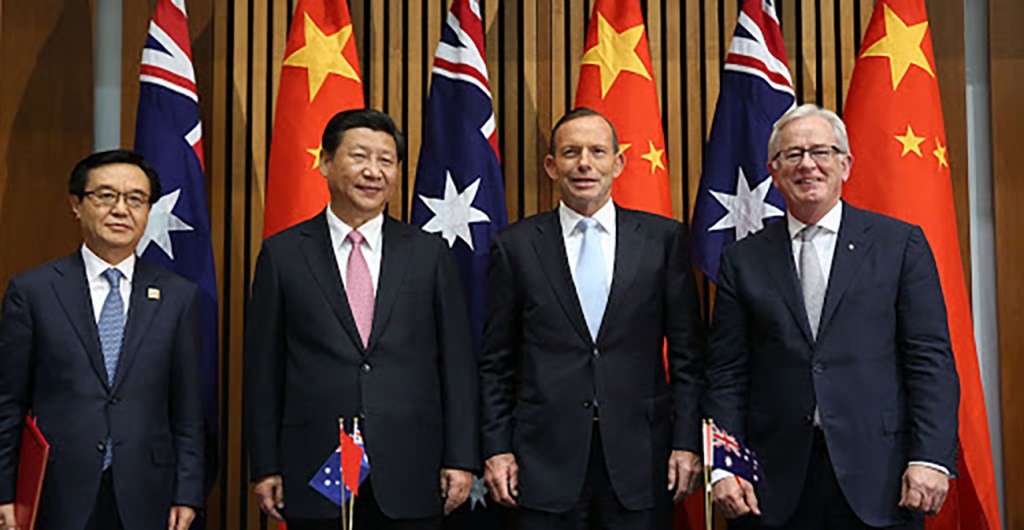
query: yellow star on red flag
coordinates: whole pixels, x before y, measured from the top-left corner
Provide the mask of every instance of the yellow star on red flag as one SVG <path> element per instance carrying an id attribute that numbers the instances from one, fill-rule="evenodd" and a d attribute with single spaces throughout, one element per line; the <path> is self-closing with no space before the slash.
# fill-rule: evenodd
<path id="1" fill-rule="evenodd" d="M 359 82 L 360 77 L 349 61 L 344 57 L 343 52 L 352 35 L 352 25 L 348 24 L 335 33 L 328 35 L 315 23 L 308 13 L 304 13 L 304 27 L 305 45 L 288 56 L 283 62 L 284 66 L 302 67 L 307 69 L 310 102 L 314 99 L 325 81 L 327 76 L 332 73 Z"/>
<path id="2" fill-rule="evenodd" d="M 659 168 L 664 170 L 665 166 L 662 161 L 664 149 L 658 150 L 655 146 L 653 142 L 649 140 L 649 152 L 640 156 L 651 164 L 651 175 Z"/>
<path id="3" fill-rule="evenodd" d="M 318 148 L 306 149 L 307 153 L 313 156 L 313 164 L 310 169 L 318 169 L 320 164 L 319 163 L 321 150 L 318 146 Z"/>
<path id="4" fill-rule="evenodd" d="M 909 27 L 888 5 L 884 5 L 885 36 L 877 41 L 862 53 L 861 59 L 869 57 L 884 57 L 889 58 L 893 90 L 896 90 L 911 66 L 918 66 L 934 78 L 935 76 L 930 64 L 922 48 L 922 43 L 928 29 L 928 23 L 924 21 Z"/>
<path id="5" fill-rule="evenodd" d="M 598 43 L 586 51 L 581 61 L 581 65 L 594 65 L 600 67 L 601 89 L 601 95 L 603 99 L 620 74 L 625 71 L 635 73 L 647 79 L 651 79 L 649 72 L 635 50 L 644 33 L 644 28 L 642 24 L 631 27 L 620 33 L 607 21 L 601 13 L 597 13 L 598 21 Z"/>
<path id="6" fill-rule="evenodd" d="M 913 152 L 920 157 L 924 157 L 920 148 L 920 144 L 924 142 L 926 138 L 916 136 L 911 126 L 908 123 L 905 135 L 895 135 L 895 139 L 901 143 L 903 148 L 901 156 L 906 156 L 909 152 Z"/>
<path id="7" fill-rule="evenodd" d="M 944 167 L 948 168 L 949 167 L 947 155 L 947 148 L 940 143 L 940 139 L 936 137 L 935 141 L 936 145 L 936 149 L 931 152 L 937 158 L 938 162 L 938 170 Z"/>

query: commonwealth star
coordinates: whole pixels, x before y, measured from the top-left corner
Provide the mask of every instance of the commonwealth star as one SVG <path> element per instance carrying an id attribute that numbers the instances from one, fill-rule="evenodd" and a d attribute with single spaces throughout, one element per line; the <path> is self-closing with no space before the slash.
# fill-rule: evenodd
<path id="1" fill-rule="evenodd" d="M 459 193 L 451 176 L 450 170 L 446 172 L 444 199 L 433 198 L 419 195 L 420 199 L 435 215 L 421 227 L 424 231 L 441 234 L 448 243 L 450 247 L 454 246 L 456 239 L 462 239 L 472 251 L 474 248 L 470 224 L 481 222 L 491 222 L 486 213 L 472 206 L 473 202 L 478 191 L 481 180 L 477 179 Z"/>
<path id="2" fill-rule="evenodd" d="M 731 228 L 735 228 L 735 240 L 738 241 L 763 228 L 765 219 L 785 215 L 782 211 L 765 200 L 771 185 L 771 179 L 766 177 L 751 191 L 742 167 L 738 167 L 736 194 L 732 195 L 714 190 L 709 190 L 716 200 L 726 209 L 727 213 L 708 229 L 708 231 L 723 230 Z"/>
<path id="3" fill-rule="evenodd" d="M 136 248 L 136 255 L 141 256 L 152 242 L 160 247 L 170 259 L 174 261 L 173 247 L 169 232 L 180 231 L 192 231 L 194 228 L 172 213 L 180 195 L 181 187 L 174 191 L 163 195 L 152 207 L 149 214 L 146 230 Z"/>

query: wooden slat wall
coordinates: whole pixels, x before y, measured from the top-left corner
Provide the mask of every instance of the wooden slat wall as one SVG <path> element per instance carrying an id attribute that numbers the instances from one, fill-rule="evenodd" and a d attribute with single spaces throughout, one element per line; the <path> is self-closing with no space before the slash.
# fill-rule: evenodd
<path id="1" fill-rule="evenodd" d="M 241 377 L 242 327 L 252 268 L 260 245 L 267 162 L 278 79 L 287 32 L 297 0 L 188 0 L 205 138 L 214 247 L 222 305 L 222 421 L 221 480 L 211 499 L 208 528 L 259 528 L 258 509 L 250 502 L 241 429 Z M 87 0 L 37 0 L 31 3 L 0 0 L 0 228 L 0 285 L 14 272 L 69 252 L 77 242 L 77 226 L 64 215 L 66 176 L 72 164 L 91 150 L 91 2 Z M 593 0 L 481 0 L 510 219 L 514 220 L 551 207 L 558 200 L 541 168 L 550 126 L 573 102 L 585 32 Z M 688 219 L 698 184 L 704 137 L 709 129 L 718 92 L 720 70 L 738 14 L 739 0 L 640 0 L 647 22 L 655 78 L 661 104 L 676 218 Z M 410 138 L 409 162 L 405 166 L 400 191 L 389 212 L 404 219 L 408 214 L 431 62 L 446 7 L 446 0 L 349 0 L 368 104 L 391 113 Z M 776 0 L 799 101 L 818 102 L 840 110 L 861 36 L 874 0 Z M 942 91 L 964 255 L 967 249 L 966 148 L 963 71 L 963 0 L 928 0 L 939 78 Z M 139 50 L 154 1 L 125 1 L 123 140 L 132 144 Z M 1000 279 L 1012 276 L 1008 261 L 1001 261 Z M 1019 33 L 1009 27 L 1004 38 L 1020 44 Z M 1002 240 L 1014 237 L 1005 231 L 996 235 Z M 994 0 L 1015 7 L 1017 0 Z M 43 82 L 60 77 L 64 83 Z"/>

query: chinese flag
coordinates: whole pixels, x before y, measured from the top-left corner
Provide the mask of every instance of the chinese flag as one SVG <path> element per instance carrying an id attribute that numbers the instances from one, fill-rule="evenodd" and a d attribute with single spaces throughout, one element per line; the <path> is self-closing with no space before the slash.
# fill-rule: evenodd
<path id="1" fill-rule="evenodd" d="M 644 22 L 638 0 L 596 0 L 589 24 L 576 97 L 576 107 L 588 107 L 601 113 L 614 124 L 627 162 L 624 172 L 613 183 L 613 198 L 618 205 L 672 217 L 672 210 L 663 131 Z"/>
<path id="2" fill-rule="evenodd" d="M 945 132 L 929 29 L 924 0 L 880 0 L 875 7 L 852 77 L 845 114 L 854 160 L 852 174 L 842 193 L 853 204 L 921 226 L 934 252 L 946 304 L 953 350 L 961 384 L 958 478 L 952 481 L 950 493 L 939 516 L 926 520 L 928 529 L 1001 529 L 992 463 L 989 433 L 959 245 Z"/>
<path id="3" fill-rule="evenodd" d="M 344 0 L 299 0 L 289 33 L 281 74 L 271 145 L 265 204 L 264 238 L 314 215 L 328 205 L 329 195 L 324 178 L 319 172 L 319 156 L 321 135 L 328 120 L 339 111 L 364 107 L 364 97 L 352 24 L 347 4 Z"/>

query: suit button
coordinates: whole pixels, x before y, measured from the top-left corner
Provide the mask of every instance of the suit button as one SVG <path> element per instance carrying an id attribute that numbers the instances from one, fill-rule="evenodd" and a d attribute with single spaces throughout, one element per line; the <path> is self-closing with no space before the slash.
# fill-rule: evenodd
<path id="1" fill-rule="evenodd" d="M 594 348 L 592 354 L 594 359 L 596 359 L 600 358 L 600 352 L 598 348 Z"/>
<path id="2" fill-rule="evenodd" d="M 812 368 L 813 373 L 817 374 L 821 374 L 825 371 L 825 367 L 824 364 L 820 363 L 815 363 Z"/>
<path id="3" fill-rule="evenodd" d="M 113 396 L 108 399 L 108 403 L 111 405 L 117 405 L 120 401 L 119 397 Z"/>
<path id="4" fill-rule="evenodd" d="M 371 372 L 372 368 L 370 364 L 368 363 L 363 363 L 360 368 L 361 372 L 365 374 L 367 374 Z"/>
<path id="5" fill-rule="evenodd" d="M 592 405 L 593 404 L 589 401 L 583 401 L 582 403 L 582 407 L 586 409 L 589 409 Z"/>
<path id="6" fill-rule="evenodd" d="M 98 452 L 105 453 L 106 451 L 106 443 L 103 441 L 99 441 L 101 442 L 98 442 L 96 447 L 98 451 Z"/>

